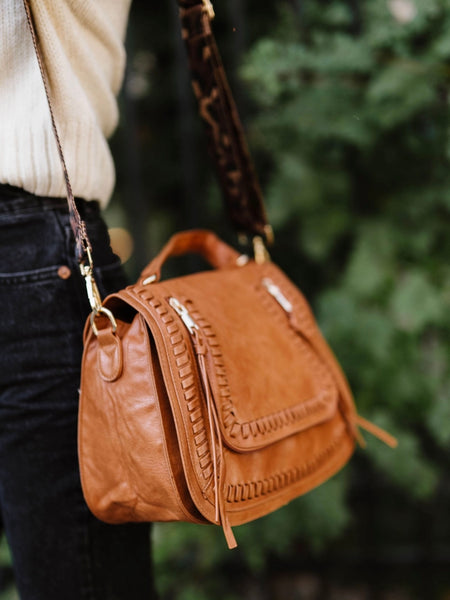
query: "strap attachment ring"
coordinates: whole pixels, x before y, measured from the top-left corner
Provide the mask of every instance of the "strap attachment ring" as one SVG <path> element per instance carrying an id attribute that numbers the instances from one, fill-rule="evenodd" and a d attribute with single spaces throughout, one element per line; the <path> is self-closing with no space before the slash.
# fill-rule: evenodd
<path id="1" fill-rule="evenodd" d="M 100 306 L 97 310 L 93 310 L 90 316 L 90 324 L 93 332 L 95 336 L 98 336 L 98 329 L 95 323 L 95 318 L 100 314 L 104 314 L 109 320 L 111 324 L 112 331 L 113 335 L 117 329 L 117 323 L 113 314 L 110 310 L 102 306 Z"/>

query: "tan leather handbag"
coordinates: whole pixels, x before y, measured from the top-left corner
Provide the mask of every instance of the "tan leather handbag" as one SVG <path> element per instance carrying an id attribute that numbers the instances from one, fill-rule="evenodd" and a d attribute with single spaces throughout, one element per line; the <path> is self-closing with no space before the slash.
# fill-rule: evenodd
<path id="1" fill-rule="evenodd" d="M 243 257 L 206 230 L 176 234 L 157 258 L 145 270 L 137 283 L 107 298 L 91 326 L 87 325 L 83 363 L 79 425 L 79 453 L 83 488 L 88 505 L 99 518 L 109 522 L 178 520 L 222 525 L 230 548 L 236 544 L 229 525 L 240 525 L 268 513 L 325 481 L 343 466 L 352 454 L 359 421 L 344 375 L 318 329 L 310 309 L 302 294 L 273 263 L 267 261 L 260 265 Z M 202 253 L 216 269 L 157 283 L 161 265 L 167 257 L 190 251 Z"/>
<path id="2" fill-rule="evenodd" d="M 210 232 L 199 230 L 176 234 L 143 272 L 137 283 L 101 301 L 95 284 L 89 241 L 72 199 L 68 182 L 68 197 L 81 265 L 93 311 L 85 329 L 79 416 L 79 457 L 83 490 L 88 506 L 98 518 L 111 523 L 134 521 L 186 521 L 222 525 L 229 547 L 237 545 L 231 527 L 263 516 L 326 481 L 349 460 L 361 425 L 394 446 L 394 439 L 358 416 L 344 375 L 318 328 L 306 300 L 292 282 L 268 258 L 263 241 L 270 236 L 260 191 L 210 28 L 211 6 L 204 0 L 180 0 L 181 16 L 193 74 L 193 82 L 233 224 L 255 240 L 256 260 L 240 254 Z M 202 255 L 214 269 L 160 282 L 161 268 L 168 258 L 192 252 Z M 59 141 L 62 164 L 68 181 Z"/>

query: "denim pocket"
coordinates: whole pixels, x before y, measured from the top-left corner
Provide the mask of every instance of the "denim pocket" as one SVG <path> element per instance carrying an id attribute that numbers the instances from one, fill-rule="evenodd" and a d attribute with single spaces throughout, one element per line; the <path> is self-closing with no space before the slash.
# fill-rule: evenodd
<path id="1" fill-rule="evenodd" d="M 58 274 L 60 269 L 60 265 L 56 265 L 23 271 L 0 273 L 0 286 L 7 285 L 15 285 L 34 284 L 40 282 L 46 282 L 58 279 Z"/>
<path id="2" fill-rule="evenodd" d="M 85 222 L 87 231 L 92 248 L 92 253 L 94 265 L 94 276 L 102 299 L 111 293 L 119 290 L 127 285 L 127 280 L 119 257 L 112 252 L 109 235 L 107 227 L 103 219 L 99 214 L 86 214 Z M 64 215 L 59 214 L 60 224 L 65 233 L 67 251 L 71 257 L 71 263 L 79 276 L 80 271 L 75 259 L 75 253 L 73 240 L 73 236 L 69 222 L 68 215 Z"/>
<path id="3" fill-rule="evenodd" d="M 0 339 L 4 347 L 9 347 L 9 357 L 5 360 L 11 360 L 11 378 L 15 372 L 22 377 L 41 377 L 42 373 L 55 373 L 68 370 L 72 371 L 78 368 L 81 350 L 81 339 L 84 320 L 76 297 L 75 282 L 72 274 L 65 279 L 58 275 L 59 266 L 50 266 L 27 271 L 17 271 L 13 273 L 0 273 L 0 304 L 2 308 L 0 316 Z"/>

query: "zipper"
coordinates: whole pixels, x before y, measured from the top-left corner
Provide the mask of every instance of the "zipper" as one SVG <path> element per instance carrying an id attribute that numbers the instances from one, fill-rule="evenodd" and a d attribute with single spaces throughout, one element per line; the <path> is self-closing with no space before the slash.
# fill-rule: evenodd
<path id="1" fill-rule="evenodd" d="M 282 308 L 286 313 L 291 314 L 293 310 L 293 307 L 291 303 L 281 291 L 279 287 L 275 284 L 274 284 L 272 280 L 268 278 L 264 278 L 262 281 L 262 284 L 273 298 L 279 303 Z"/>
<path id="2" fill-rule="evenodd" d="M 194 330 L 199 330 L 198 326 L 192 318 L 189 312 L 185 306 L 179 302 L 177 298 L 171 297 L 169 301 L 170 306 L 175 310 L 182 320 L 191 335 L 194 333 Z"/>
<path id="3" fill-rule="evenodd" d="M 208 373 L 205 356 L 207 352 L 207 345 L 202 333 L 197 324 L 191 316 L 187 308 L 176 297 L 170 297 L 168 301 L 170 305 L 180 317 L 192 337 L 194 348 L 197 358 L 200 378 L 205 396 L 211 442 L 211 455 L 213 466 L 215 522 L 221 525 L 229 548 L 234 548 L 237 544 L 226 513 L 223 494 L 224 468 L 223 448 L 218 417 Z"/>

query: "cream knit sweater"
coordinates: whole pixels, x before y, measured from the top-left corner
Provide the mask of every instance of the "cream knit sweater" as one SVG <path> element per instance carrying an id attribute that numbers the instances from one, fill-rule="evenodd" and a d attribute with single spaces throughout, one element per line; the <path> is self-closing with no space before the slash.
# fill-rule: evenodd
<path id="1" fill-rule="evenodd" d="M 30 0 L 48 74 L 56 121 L 60 135 L 74 194 L 88 200 L 99 200 L 104 207 L 111 194 L 114 183 L 114 167 L 106 139 L 117 125 L 118 111 L 116 99 L 123 77 L 125 54 L 123 45 L 130 0 Z M 18 186 L 38 195 L 65 197 L 65 187 L 51 126 L 43 87 L 27 23 L 22 0 L 0 0 L 0 182 Z"/>

